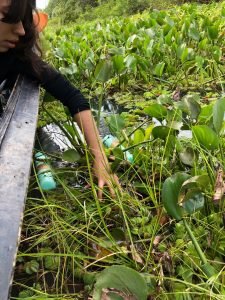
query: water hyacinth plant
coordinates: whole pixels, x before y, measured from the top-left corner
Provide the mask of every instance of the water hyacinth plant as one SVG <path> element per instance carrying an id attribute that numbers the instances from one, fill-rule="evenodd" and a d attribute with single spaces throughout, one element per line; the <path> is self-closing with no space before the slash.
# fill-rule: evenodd
<path id="1" fill-rule="evenodd" d="M 58 118 L 49 112 L 49 107 L 54 106 L 56 111 L 63 112 L 55 104 L 44 102 L 40 117 L 55 122 L 69 141 L 63 152 L 49 155 L 57 185 L 56 191 L 42 192 L 35 171 L 31 179 L 12 295 L 12 299 L 154 299 L 223 300 L 225 296 L 224 281 L 225 268 L 224 203 L 224 120 L 225 106 L 223 74 L 224 70 L 224 2 L 206 5 L 186 4 L 167 11 L 151 10 L 129 18 L 115 18 L 49 30 L 44 34 L 46 46 L 50 42 L 46 58 L 88 95 L 91 103 L 99 99 L 97 121 L 103 119 L 110 132 L 118 142 L 105 149 L 113 170 L 119 177 L 123 191 L 115 190 L 115 199 L 105 189 L 102 203 L 97 198 L 95 181 L 90 171 L 92 159 L 74 124 L 66 114 Z M 101 105 L 108 96 L 125 108 L 123 113 L 103 114 Z M 128 150 L 133 160 L 127 159 Z"/>

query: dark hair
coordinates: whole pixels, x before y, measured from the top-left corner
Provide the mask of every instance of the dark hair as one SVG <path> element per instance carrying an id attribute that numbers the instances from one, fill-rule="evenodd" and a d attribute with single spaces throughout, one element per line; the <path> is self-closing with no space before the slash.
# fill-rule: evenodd
<path id="1" fill-rule="evenodd" d="M 20 41 L 15 49 L 11 50 L 23 61 L 31 64 L 33 70 L 36 74 L 38 76 L 40 72 L 39 68 L 40 64 L 40 58 L 41 52 L 40 48 L 38 44 L 38 35 L 37 28 L 33 21 L 33 12 L 36 11 L 35 5 L 35 1 L 31 0 L 12 0 L 8 11 L 4 18 L 0 21 L 10 23 L 19 23 L 21 20 L 25 31 L 25 35 L 20 37 Z"/>

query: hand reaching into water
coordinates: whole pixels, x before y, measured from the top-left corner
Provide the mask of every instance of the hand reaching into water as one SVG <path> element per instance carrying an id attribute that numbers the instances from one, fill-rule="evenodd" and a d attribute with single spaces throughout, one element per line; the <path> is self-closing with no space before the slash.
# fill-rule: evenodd
<path id="1" fill-rule="evenodd" d="M 120 191 L 121 187 L 117 176 L 116 175 L 111 173 L 110 167 L 106 157 L 103 158 L 96 158 L 94 159 L 93 168 L 93 172 L 98 181 L 98 197 L 101 201 L 102 200 L 103 192 L 104 187 L 108 187 L 109 190 L 112 197 L 114 198 L 116 194 L 115 192 L 118 187 Z"/>
<path id="2" fill-rule="evenodd" d="M 103 189 L 106 185 L 109 189 L 110 193 L 112 197 L 115 197 L 115 187 L 121 189 L 118 178 L 115 174 L 112 174 L 109 164 L 102 145 L 96 125 L 94 121 L 90 110 L 86 110 L 76 114 L 74 117 L 76 122 L 77 122 L 85 137 L 87 143 L 94 159 L 93 168 L 93 172 L 98 181 L 98 195 L 99 199 L 102 199 Z"/>

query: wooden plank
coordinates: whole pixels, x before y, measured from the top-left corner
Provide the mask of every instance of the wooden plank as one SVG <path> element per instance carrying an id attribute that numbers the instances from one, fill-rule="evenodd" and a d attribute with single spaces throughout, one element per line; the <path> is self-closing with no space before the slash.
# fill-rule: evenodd
<path id="1" fill-rule="evenodd" d="M 36 127 L 38 114 L 38 108 L 39 90 L 37 85 L 25 79 L 24 79 L 14 92 L 20 94 L 13 114 L 0 148 L 0 300 L 5 300 L 9 298 L 10 287 L 12 282 L 13 275 L 21 228 L 29 178 L 33 147 Z"/>

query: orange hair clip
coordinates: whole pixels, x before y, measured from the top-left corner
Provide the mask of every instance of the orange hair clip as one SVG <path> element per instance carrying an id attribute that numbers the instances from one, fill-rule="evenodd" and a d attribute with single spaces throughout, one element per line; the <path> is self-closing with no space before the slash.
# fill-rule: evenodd
<path id="1" fill-rule="evenodd" d="M 33 15 L 33 19 L 35 26 L 36 26 L 39 33 L 42 32 L 47 25 L 48 21 L 48 15 L 46 13 L 42 12 L 35 12 Z"/>

